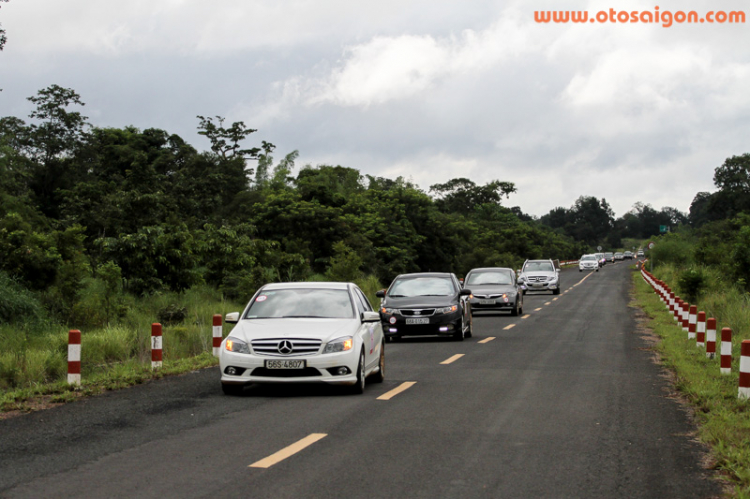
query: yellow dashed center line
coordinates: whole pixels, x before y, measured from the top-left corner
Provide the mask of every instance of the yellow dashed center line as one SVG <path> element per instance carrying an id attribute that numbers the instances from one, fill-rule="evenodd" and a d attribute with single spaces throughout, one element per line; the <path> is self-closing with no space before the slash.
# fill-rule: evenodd
<path id="1" fill-rule="evenodd" d="M 307 447 L 327 436 L 327 434 L 314 433 L 283 449 L 261 460 L 249 465 L 249 467 L 258 468 L 268 468 L 289 457 L 301 451 Z"/>
<path id="2" fill-rule="evenodd" d="M 541 307 L 534 310 L 535 311 L 539 311 L 543 309 Z"/>
<path id="3" fill-rule="evenodd" d="M 552 302 L 547 302 L 543 304 L 546 306 L 552 304 L 550 303 Z"/>
<path id="4" fill-rule="evenodd" d="M 487 343 L 495 339 L 495 337 L 489 337 L 482 340 L 477 343 L 483 344 Z"/>
<path id="5" fill-rule="evenodd" d="M 464 356 L 464 354 L 456 354 L 442 362 L 440 363 L 444 365 L 446 364 L 450 364 L 454 362 L 460 358 Z"/>
<path id="6" fill-rule="evenodd" d="M 386 393 L 378 397 L 377 400 L 390 400 L 390 399 L 406 390 L 417 383 L 415 382 L 405 382 L 401 384 L 401 385 L 394 389 L 389 391 Z"/>
<path id="7" fill-rule="evenodd" d="M 530 314 L 525 314 L 527 315 L 522 316 L 522 319 L 526 319 L 530 317 Z"/>
<path id="8" fill-rule="evenodd" d="M 502 329 L 506 330 L 513 329 L 511 328 L 515 327 L 515 324 L 511 324 Z"/>
<path id="9" fill-rule="evenodd" d="M 556 298 L 553 298 L 552 301 L 557 301 L 558 300 L 557 296 Z"/>

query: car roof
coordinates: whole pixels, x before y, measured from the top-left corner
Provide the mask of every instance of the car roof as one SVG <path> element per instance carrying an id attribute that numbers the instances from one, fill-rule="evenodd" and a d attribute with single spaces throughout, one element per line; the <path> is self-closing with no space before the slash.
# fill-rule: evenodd
<path id="1" fill-rule="evenodd" d="M 514 272 L 511 268 L 497 267 L 485 267 L 481 268 L 475 268 L 470 270 L 467 274 L 472 272 L 479 271 L 503 271 Z"/>
<path id="2" fill-rule="evenodd" d="M 286 289 L 348 289 L 352 283 L 340 282 L 321 282 L 312 281 L 308 282 L 292 282 L 270 283 L 263 286 L 263 290 Z"/>
<path id="3" fill-rule="evenodd" d="M 397 278 L 408 278 L 429 277 L 452 277 L 453 275 L 452 273 L 440 272 L 423 272 L 421 273 L 416 273 L 402 274 L 397 276 Z"/>

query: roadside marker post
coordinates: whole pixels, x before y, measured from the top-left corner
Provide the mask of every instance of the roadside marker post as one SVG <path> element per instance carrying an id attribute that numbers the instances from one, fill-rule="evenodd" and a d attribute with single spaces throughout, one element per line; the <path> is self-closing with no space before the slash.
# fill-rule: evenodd
<path id="1" fill-rule="evenodd" d="M 73 385 L 80 386 L 81 382 L 81 334 L 80 330 L 69 330 L 68 353 L 68 370 L 67 381 L 69 385 Z"/>
<path id="2" fill-rule="evenodd" d="M 160 369 L 162 366 L 162 348 L 163 344 L 162 329 L 162 325 L 159 323 L 153 323 L 152 326 L 151 336 L 152 358 L 152 369 Z"/>
<path id="3" fill-rule="evenodd" d="M 744 340 L 741 344 L 741 355 L 739 369 L 739 380 L 738 399 L 746 399 L 750 398 L 750 340 Z"/>
<path id="4" fill-rule="evenodd" d="M 690 309 L 691 305 L 687 301 L 683 301 L 683 317 L 682 321 L 683 329 L 684 331 L 689 332 L 689 321 Z"/>
<path id="5" fill-rule="evenodd" d="M 698 347 L 705 348 L 706 344 L 706 313 L 702 311 L 697 313 L 697 320 L 696 339 Z"/>
<path id="6" fill-rule="evenodd" d="M 673 315 L 675 314 L 675 299 L 674 292 L 670 291 L 669 294 L 669 311 L 671 312 L 674 319 L 677 320 L 677 316 Z"/>
<path id="7" fill-rule="evenodd" d="M 715 359 L 716 347 L 716 318 L 709 318 L 707 321 L 707 331 L 706 354 L 707 358 L 711 359 Z"/>
<path id="8" fill-rule="evenodd" d="M 213 354 L 216 358 L 219 356 L 223 333 L 222 322 L 222 316 L 219 314 L 213 314 L 213 325 L 212 329 L 213 343 Z"/>
<path id="9" fill-rule="evenodd" d="M 732 374 L 731 373 L 732 345 L 732 330 L 726 326 L 721 332 L 721 347 L 720 370 L 721 374 L 726 375 Z"/>
<path id="10" fill-rule="evenodd" d="M 688 339 L 696 339 L 697 314 L 697 305 L 689 305 L 688 326 Z"/>

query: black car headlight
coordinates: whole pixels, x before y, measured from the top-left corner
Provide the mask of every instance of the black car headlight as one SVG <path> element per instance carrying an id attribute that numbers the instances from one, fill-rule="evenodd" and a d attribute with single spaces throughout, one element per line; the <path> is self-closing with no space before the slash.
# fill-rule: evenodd
<path id="1" fill-rule="evenodd" d="M 453 306 L 438 308 L 435 310 L 435 314 L 446 314 L 454 312 L 458 310 L 458 306 L 454 305 Z"/>

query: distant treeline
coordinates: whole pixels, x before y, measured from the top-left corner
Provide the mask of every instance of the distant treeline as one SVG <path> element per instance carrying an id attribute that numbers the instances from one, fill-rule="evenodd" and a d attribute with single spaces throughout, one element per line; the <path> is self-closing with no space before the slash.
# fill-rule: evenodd
<path id="1" fill-rule="evenodd" d="M 618 248 L 622 237 L 645 238 L 659 233 L 659 225 L 674 227 L 689 220 L 672 207 L 658 211 L 642 203 L 617 220 L 605 200 L 581 196 L 570 209 L 557 208 L 539 220 L 500 203 L 517 189 L 512 182 L 493 181 L 481 186 L 464 177 L 431 186 L 427 192 L 402 178 L 392 179 L 363 175 L 354 168 L 330 165 L 306 166 L 295 172 L 296 150 L 275 163 L 271 142 L 247 149 L 241 144 L 255 131 L 239 121 L 227 126 L 222 118 L 198 117 L 197 132 L 210 140 L 212 150 L 200 152 L 180 137 L 160 129 L 96 128 L 77 110 L 85 104 L 74 90 L 52 85 L 29 99 L 35 106 L 28 122 L 16 117 L 0 117 L 0 270 L 18 286 L 39 296 L 46 309 L 64 321 L 75 307 L 81 289 L 93 280 L 113 293 L 122 291 L 139 296 L 161 291 L 181 291 L 201 282 L 214 286 L 231 298 L 242 298 L 266 281 L 321 278 L 352 280 L 368 273 L 386 284 L 398 273 L 425 270 L 463 272 L 478 266 L 518 266 L 524 259 L 544 257 L 574 259 L 599 244 Z M 710 219 L 722 204 L 700 193 L 698 223 Z M 7 319 L 0 302 L 0 322 Z"/>

